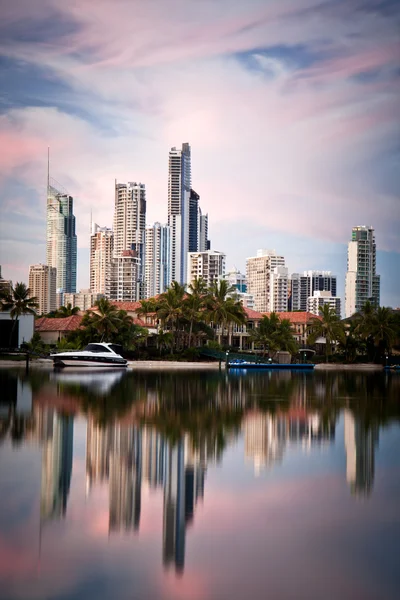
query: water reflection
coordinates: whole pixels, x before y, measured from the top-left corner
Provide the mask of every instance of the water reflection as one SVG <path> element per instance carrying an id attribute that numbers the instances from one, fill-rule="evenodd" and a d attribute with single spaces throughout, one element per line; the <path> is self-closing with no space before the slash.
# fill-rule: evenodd
<path id="1" fill-rule="evenodd" d="M 375 455 L 378 445 L 380 427 L 399 417 L 400 377 L 383 375 L 313 374 L 283 372 L 265 374 L 171 373 L 132 374 L 126 373 L 33 373 L 28 377 L 0 371 L 3 394 L 0 409 L 0 430 L 2 440 L 39 444 L 41 452 L 40 518 L 42 522 L 64 518 L 67 511 L 73 465 L 74 425 L 76 417 L 83 414 L 86 418 L 86 495 L 89 502 L 94 487 L 107 484 L 109 508 L 108 530 L 110 537 L 125 533 L 140 535 L 143 485 L 163 492 L 162 559 L 164 567 L 182 573 L 184 569 L 187 530 L 195 518 L 197 505 L 204 499 L 207 471 L 211 464 L 220 462 L 227 448 L 243 436 L 243 458 L 258 476 L 283 464 L 287 453 L 296 448 L 305 453 L 335 444 L 339 416 L 343 414 L 346 464 L 343 475 L 353 495 L 371 496 L 375 474 Z"/>

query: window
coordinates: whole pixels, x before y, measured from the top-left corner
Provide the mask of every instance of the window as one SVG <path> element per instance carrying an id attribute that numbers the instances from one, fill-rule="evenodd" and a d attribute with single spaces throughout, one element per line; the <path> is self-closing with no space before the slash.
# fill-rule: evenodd
<path id="1" fill-rule="evenodd" d="M 95 353 L 112 352 L 108 348 L 99 344 L 90 344 L 86 346 L 84 350 L 86 351 L 90 351 Z"/>

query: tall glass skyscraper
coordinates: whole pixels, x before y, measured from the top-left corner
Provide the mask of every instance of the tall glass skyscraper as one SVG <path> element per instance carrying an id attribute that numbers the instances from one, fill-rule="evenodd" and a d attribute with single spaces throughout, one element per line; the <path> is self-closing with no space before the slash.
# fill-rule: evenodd
<path id="1" fill-rule="evenodd" d="M 77 259 L 77 239 L 75 227 L 75 217 L 73 214 L 73 198 L 53 180 L 49 178 L 47 192 L 47 235 L 46 258 L 47 265 L 57 269 L 57 293 L 61 294 L 65 292 L 72 293 L 76 293 Z"/>
<path id="2" fill-rule="evenodd" d="M 181 285 L 185 283 L 187 268 L 187 254 L 189 250 L 190 208 L 191 176 L 191 152 L 189 143 L 182 143 L 182 149 L 171 148 L 169 155 L 168 203 L 168 224 L 171 229 L 171 281 L 178 281 Z"/>

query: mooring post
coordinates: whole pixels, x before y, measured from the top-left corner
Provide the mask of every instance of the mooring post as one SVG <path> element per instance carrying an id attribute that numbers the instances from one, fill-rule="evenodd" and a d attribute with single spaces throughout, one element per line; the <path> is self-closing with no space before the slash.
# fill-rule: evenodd
<path id="1" fill-rule="evenodd" d="M 26 352 L 26 373 L 29 373 L 29 352 Z"/>

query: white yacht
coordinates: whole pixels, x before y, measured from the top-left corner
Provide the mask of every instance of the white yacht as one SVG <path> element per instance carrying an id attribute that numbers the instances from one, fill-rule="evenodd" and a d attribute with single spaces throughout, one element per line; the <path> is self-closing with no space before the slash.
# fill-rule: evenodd
<path id="1" fill-rule="evenodd" d="M 70 351 L 51 354 L 50 356 L 53 360 L 54 368 L 73 367 L 110 368 L 119 368 L 127 366 L 127 360 L 122 357 L 119 353 L 121 347 L 115 344 L 101 342 L 99 343 L 91 343 L 85 347 L 82 351 Z"/>

